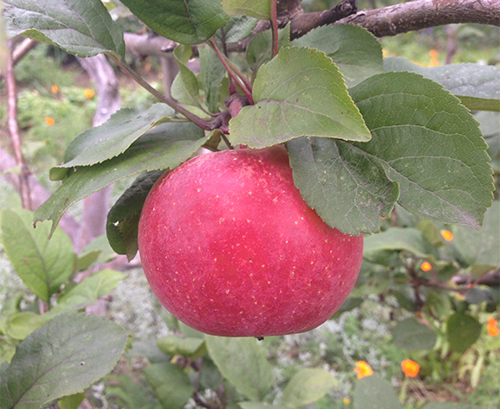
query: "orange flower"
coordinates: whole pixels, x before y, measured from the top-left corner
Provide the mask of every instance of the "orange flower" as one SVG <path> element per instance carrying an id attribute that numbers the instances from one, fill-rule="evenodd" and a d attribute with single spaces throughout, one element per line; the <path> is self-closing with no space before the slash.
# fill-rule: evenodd
<path id="1" fill-rule="evenodd" d="M 429 51 L 429 53 L 430 57 L 435 58 L 437 58 L 439 54 L 439 52 L 435 49 L 433 49 Z"/>
<path id="2" fill-rule="evenodd" d="M 403 371 L 406 376 L 414 378 L 418 375 L 420 369 L 420 365 L 414 361 L 409 359 L 405 359 L 407 360 L 402 361 L 401 366 Z"/>
<path id="3" fill-rule="evenodd" d="M 50 127 L 54 125 L 55 121 L 56 120 L 52 117 L 46 117 L 45 120 L 46 124 Z"/>
<path id="4" fill-rule="evenodd" d="M 498 327 L 498 321 L 492 317 L 489 317 L 487 321 L 487 330 L 488 334 L 492 336 L 496 336 L 500 333 L 500 329 Z"/>
<path id="5" fill-rule="evenodd" d="M 53 94 L 57 94 L 58 92 L 58 86 L 56 85 L 52 85 L 51 90 Z"/>
<path id="6" fill-rule="evenodd" d="M 364 377 L 373 375 L 373 371 L 371 367 L 365 362 L 367 361 L 359 361 L 357 362 L 356 363 L 356 367 L 354 370 L 355 373 L 357 373 L 357 377 L 358 379 L 362 379 Z"/>
<path id="7" fill-rule="evenodd" d="M 351 402 L 350 398 L 346 397 L 344 397 L 343 400 L 343 404 L 346 406 L 350 404 Z"/>
<path id="8" fill-rule="evenodd" d="M 448 241 L 452 241 L 454 237 L 452 232 L 448 230 L 441 230 L 440 233 L 444 240 L 450 242 Z"/>
<path id="9" fill-rule="evenodd" d="M 84 90 L 84 94 L 87 99 L 91 99 L 95 94 L 95 91 L 91 89 L 87 88 Z"/>
<path id="10" fill-rule="evenodd" d="M 436 58 L 431 58 L 430 63 L 428 66 L 431 67 L 436 67 L 440 65 L 440 63 L 438 59 Z"/>
<path id="11" fill-rule="evenodd" d="M 426 272 L 432 270 L 432 266 L 429 262 L 425 261 L 427 262 L 423 262 L 420 267 L 422 271 Z"/>

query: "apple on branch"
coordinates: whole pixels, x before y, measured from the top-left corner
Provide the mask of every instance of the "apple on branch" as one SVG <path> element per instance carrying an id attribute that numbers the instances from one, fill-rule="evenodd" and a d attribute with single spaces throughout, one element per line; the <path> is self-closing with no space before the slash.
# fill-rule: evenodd
<path id="1" fill-rule="evenodd" d="M 305 332 L 322 324 L 340 307 L 354 286 L 362 261 L 363 238 L 346 235 L 328 225 L 308 206 L 295 186 L 286 149 L 281 145 L 259 150 L 247 149 L 229 150 L 198 156 L 162 176 L 153 187 L 144 205 L 139 225 L 139 249 L 145 273 L 153 291 L 166 309 L 186 324 L 205 333 L 222 336 L 249 336 L 260 337 Z"/>

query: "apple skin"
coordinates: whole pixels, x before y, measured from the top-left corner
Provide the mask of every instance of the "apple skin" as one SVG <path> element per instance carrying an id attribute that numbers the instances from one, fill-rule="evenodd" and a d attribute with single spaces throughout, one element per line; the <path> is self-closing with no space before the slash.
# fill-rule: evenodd
<path id="1" fill-rule="evenodd" d="M 350 236 L 328 226 L 304 201 L 294 183 L 287 153 L 283 145 L 258 150 L 248 149 L 230 150 L 198 156 L 159 178 L 146 199 L 139 223 L 139 250 L 145 273 L 151 288 L 164 307 L 180 320 L 191 327 L 208 334 L 231 337 L 242 336 L 260 337 L 305 332 L 322 324 L 340 307 L 354 286 L 362 263 L 363 237 Z"/>

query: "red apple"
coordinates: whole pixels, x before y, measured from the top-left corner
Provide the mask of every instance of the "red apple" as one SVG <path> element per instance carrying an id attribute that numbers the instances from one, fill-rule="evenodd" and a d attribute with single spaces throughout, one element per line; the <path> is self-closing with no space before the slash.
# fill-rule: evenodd
<path id="1" fill-rule="evenodd" d="M 164 307 L 185 324 L 205 333 L 222 336 L 253 336 L 258 337 L 296 333 L 311 330 L 326 321 L 341 305 L 355 284 L 362 261 L 363 238 L 346 235 L 326 224 L 306 203 L 294 184 L 286 150 L 281 145 L 260 150 L 245 149 L 224 151 L 195 157 L 159 179 L 150 192 L 144 205 L 139 225 L 139 249 L 145 273 L 152 289 Z"/>

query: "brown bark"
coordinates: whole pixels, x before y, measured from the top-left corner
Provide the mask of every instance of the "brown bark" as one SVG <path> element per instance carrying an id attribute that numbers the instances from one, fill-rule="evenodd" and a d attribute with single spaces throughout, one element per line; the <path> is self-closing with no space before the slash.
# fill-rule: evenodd
<path id="1" fill-rule="evenodd" d="M 353 24 L 362 26 L 378 37 L 391 36 L 402 33 L 443 25 L 465 23 L 476 23 L 500 26 L 500 0 L 416 0 L 374 10 L 362 10 L 355 14 L 339 20 L 336 24 Z"/>

